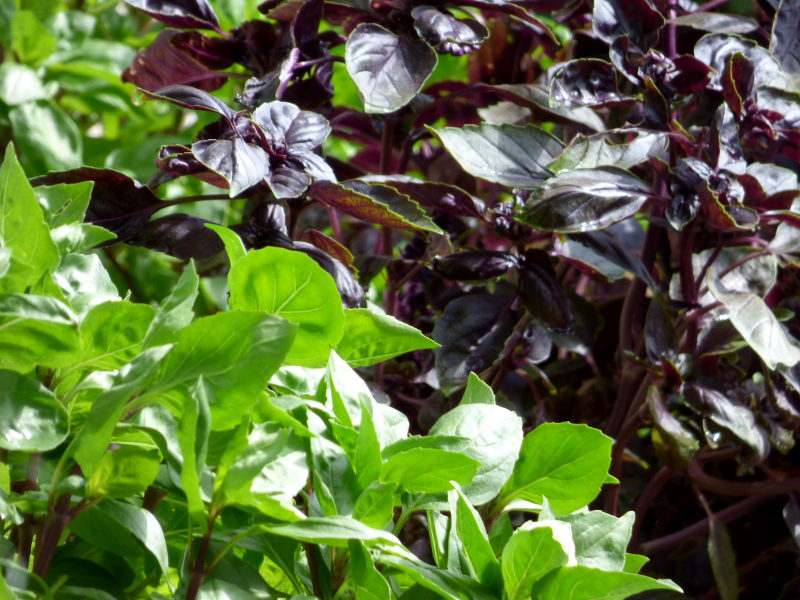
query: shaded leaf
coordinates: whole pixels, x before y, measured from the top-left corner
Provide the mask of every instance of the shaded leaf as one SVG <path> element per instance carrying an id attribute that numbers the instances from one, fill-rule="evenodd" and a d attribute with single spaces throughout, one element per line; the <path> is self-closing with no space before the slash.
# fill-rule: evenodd
<path id="1" fill-rule="evenodd" d="M 328 181 L 316 181 L 309 191 L 309 197 L 350 215 L 368 222 L 401 229 L 430 231 L 436 233 L 442 233 L 441 229 L 430 219 L 415 201 L 385 185 L 373 184 L 359 180 L 351 180 L 341 184 Z"/>
<path id="2" fill-rule="evenodd" d="M 518 262 L 516 255 L 506 252 L 486 250 L 466 250 L 435 258 L 433 265 L 435 271 L 444 278 L 451 280 L 483 280 L 501 276 L 509 270 L 517 266 Z"/>
<path id="3" fill-rule="evenodd" d="M 168 25 L 181 28 L 211 29 L 219 31 L 219 23 L 212 7 L 206 0 L 125 0 L 125 2 L 135 8 Z"/>
<path id="4" fill-rule="evenodd" d="M 369 552 L 365 549 L 362 543 L 354 541 L 348 543 L 350 562 L 350 574 L 352 578 L 355 596 L 359 600 L 391 600 L 392 596 L 391 589 L 388 582 L 375 567 Z"/>
<path id="5" fill-rule="evenodd" d="M 395 495 L 397 484 L 393 482 L 376 482 L 371 483 L 359 496 L 353 508 L 353 517 L 368 526 L 380 529 L 384 528 L 392 519 L 395 502 Z"/>
<path id="6" fill-rule="evenodd" d="M 185 85 L 171 85 L 160 89 L 148 94 L 151 96 L 160 99 L 165 99 L 181 107 L 213 112 L 221 115 L 231 122 L 235 121 L 236 113 L 223 102 L 217 98 L 202 90 Z"/>
<path id="7" fill-rule="evenodd" d="M 639 50 L 645 51 L 654 46 L 658 39 L 659 31 L 664 23 L 663 16 L 646 0 L 595 0 L 594 5 L 592 19 L 594 30 L 598 37 L 609 44 L 613 43 L 617 37 L 626 35 Z"/>
<path id="8" fill-rule="evenodd" d="M 562 173 L 551 179 L 529 200 L 518 219 L 538 229 L 568 233 L 574 233 L 602 229 L 635 214 L 652 195 L 649 186 L 628 172 L 614 167 L 603 167 L 595 169 L 578 169 Z"/>
<path id="9" fill-rule="evenodd" d="M 351 32 L 347 40 L 345 57 L 347 70 L 355 83 L 363 99 L 366 113 L 390 113 L 404 106 L 415 97 L 428 77 L 432 73 L 437 61 L 436 55 L 429 45 L 422 40 L 398 36 L 381 26 L 373 23 L 362 23 Z"/>
<path id="10" fill-rule="evenodd" d="M 77 167 L 83 162 L 83 140 L 76 124 L 64 110 L 54 103 L 41 101 L 26 103 L 12 108 L 7 115 L 11 123 L 15 142 L 22 151 L 22 156 L 27 165 L 33 165 L 38 172 L 66 169 Z"/>
<path id="11" fill-rule="evenodd" d="M 462 128 L 431 129 L 447 150 L 465 171 L 476 177 L 506 186 L 523 189 L 534 189 L 552 174 L 546 167 L 562 152 L 562 144 L 554 136 L 535 126 L 495 125 L 484 123 L 478 126 L 468 125 Z"/>
<path id="12" fill-rule="evenodd" d="M 367 543 L 383 542 L 393 545 L 399 545 L 397 538 L 392 534 L 382 530 L 372 528 L 349 517 L 339 515 L 323 517 L 311 517 L 291 523 L 269 527 L 265 528 L 272 534 L 295 539 L 301 541 L 338 547 L 346 547 L 349 541 L 357 540 Z"/>
<path id="13" fill-rule="evenodd" d="M 422 205 L 449 214 L 474 217 L 484 219 L 485 206 L 480 199 L 453 185 L 439 183 L 427 182 L 410 176 L 397 174 L 393 175 L 370 175 L 359 178 L 366 183 L 387 185 Z"/>
<path id="14" fill-rule="evenodd" d="M 601 105 L 611 102 L 630 100 L 618 91 L 616 82 L 615 69 L 610 63 L 597 59 L 580 59 L 571 61 L 557 71 L 551 80 L 550 95 L 550 103 L 556 107 L 575 108 Z"/>
<path id="15" fill-rule="evenodd" d="M 739 596 L 738 576 L 734 548 L 726 526 L 722 521 L 712 514 L 709 520 L 708 552 L 720 600 L 736 600 Z"/>
<path id="16" fill-rule="evenodd" d="M 560 283 L 552 271 L 528 260 L 525 265 L 518 270 L 519 284 L 519 291 L 526 309 L 536 318 L 540 320 L 551 330 L 557 333 L 568 334 L 574 330 L 574 317 L 569 299 Z"/>
<path id="17" fill-rule="evenodd" d="M 165 253 L 184 260 L 193 259 L 197 260 L 210 257 L 222 251 L 224 246 L 217 235 L 205 226 L 209 222 L 204 219 L 190 215 L 175 213 L 149 222 L 126 242 L 132 245 L 142 246 Z"/>
<path id="18" fill-rule="evenodd" d="M 53 449 L 65 440 L 69 432 L 69 417 L 65 408 L 53 393 L 36 380 L 12 371 L 0 369 L 0 449 L 27 452 L 41 452 Z"/>
<path id="19" fill-rule="evenodd" d="M 126 498 L 144 493 L 147 487 L 152 484 L 158 474 L 162 456 L 156 447 L 136 444 L 124 444 L 117 448 L 104 454 L 99 463 L 86 484 L 86 493 L 88 497 L 101 496 L 105 498 Z"/>

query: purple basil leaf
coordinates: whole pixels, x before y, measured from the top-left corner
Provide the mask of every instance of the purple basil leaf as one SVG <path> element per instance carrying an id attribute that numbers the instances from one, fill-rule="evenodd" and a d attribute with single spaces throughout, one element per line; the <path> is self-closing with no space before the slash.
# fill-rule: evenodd
<path id="1" fill-rule="evenodd" d="M 686 384 L 684 388 L 684 396 L 688 404 L 716 426 L 724 428 L 747 445 L 753 451 L 755 465 L 769 454 L 770 445 L 767 433 L 757 424 L 752 411 L 744 405 L 715 390 L 693 384 Z M 709 432 L 706 426 L 707 436 Z"/>
<path id="2" fill-rule="evenodd" d="M 561 153 L 563 146 L 559 140 L 545 131 L 533 125 L 521 126 L 507 124 L 499 125 L 481 123 L 479 126 L 467 125 L 462 128 L 447 127 L 442 129 L 430 128 L 441 141 L 445 148 L 466 172 L 472 175 L 500 185 L 523 189 L 534 189 L 552 174 L 546 167 Z"/>
<path id="3" fill-rule="evenodd" d="M 363 99 L 366 113 L 390 113 L 404 106 L 416 96 L 436 65 L 437 60 L 435 52 L 426 42 L 415 38 L 398 36 L 381 26 L 373 23 L 358 25 L 347 40 L 345 57 L 347 70 L 355 83 Z"/>
<path id="4" fill-rule="evenodd" d="M 315 229 L 306 229 L 301 236 L 302 241 L 309 243 L 323 250 L 352 270 L 356 270 L 353 266 L 354 257 L 348 248 L 329 236 Z"/>
<path id="5" fill-rule="evenodd" d="M 658 39 L 658 32 L 665 22 L 662 16 L 647 0 L 595 0 L 592 20 L 596 34 L 610 45 L 618 36 L 627 35 L 633 44 L 642 50 L 646 50 L 654 46 Z"/>
<path id="6" fill-rule="evenodd" d="M 467 250 L 436 258 L 433 263 L 434 271 L 446 279 L 453 280 L 474 280 L 489 279 L 501 276 L 510 269 L 516 267 L 518 262 L 516 256 L 507 252 L 484 250 Z"/>
<path id="7" fill-rule="evenodd" d="M 533 322 L 525 331 L 522 336 L 520 342 L 525 362 L 530 365 L 540 364 L 549 358 L 552 352 L 552 339 L 547 329 L 537 322 Z"/>
<path id="8" fill-rule="evenodd" d="M 149 188 L 117 171 L 87 167 L 52 173 L 30 180 L 33 186 L 45 185 L 68 184 L 90 181 L 94 182 L 90 201 L 84 220 L 104 227 L 116 234 L 119 242 L 125 240 L 140 230 L 149 219 L 151 215 L 165 205 Z"/>
<path id="9" fill-rule="evenodd" d="M 485 207 L 482 201 L 454 185 L 426 182 L 407 175 L 371 175 L 360 178 L 366 182 L 389 186 L 420 204 L 446 214 L 461 216 L 473 217 L 484 220 Z"/>
<path id="10" fill-rule="evenodd" d="M 194 46 L 208 46 L 213 43 L 226 44 L 224 40 L 208 38 L 196 32 L 180 32 L 173 30 L 163 30 L 151 44 L 137 53 L 132 64 L 122 73 L 122 81 L 134 83 L 139 88 L 152 92 L 168 86 L 177 84 L 192 85 L 205 91 L 212 91 L 222 86 L 227 79 L 205 64 L 198 53 L 192 52 Z M 220 58 L 220 65 L 213 68 L 224 69 L 231 65 L 232 61 L 226 62 Z M 202 56 L 215 50 L 206 47 Z"/>
<path id="11" fill-rule="evenodd" d="M 279 85 L 279 73 L 273 70 L 262 77 L 251 77 L 245 82 L 243 91 L 236 96 L 237 101 L 242 105 L 251 110 L 255 110 L 259 106 L 274 99 Z"/>
<path id="12" fill-rule="evenodd" d="M 299 163 L 304 171 L 316 180 L 322 180 L 337 181 L 336 176 L 332 169 L 323 158 L 312 152 L 308 151 L 290 154 L 289 162 L 295 162 Z"/>
<path id="13" fill-rule="evenodd" d="M 500 354 L 520 315 L 509 309 L 513 296 L 513 288 L 499 285 L 497 291 L 492 294 L 482 291 L 460 297 L 450 302 L 445 308 L 441 317 L 436 321 L 431 337 L 442 346 L 435 350 L 437 371 L 443 392 L 447 394 L 465 383 L 470 372 L 480 373 L 492 365 Z"/>
<path id="14" fill-rule="evenodd" d="M 596 132 L 604 131 L 606 127 L 601 118 L 591 108 L 583 108 L 569 109 L 550 105 L 548 88 L 539 84 L 504 84 L 498 85 L 476 84 L 481 88 L 490 91 L 507 100 L 530 109 L 533 114 L 535 122 L 542 121 L 564 122 L 570 124 L 576 124 Z"/>
<path id="15" fill-rule="evenodd" d="M 759 209 L 774 210 L 788 210 L 796 198 L 800 196 L 800 186 L 798 186 L 798 176 L 791 170 L 767 163 L 753 163 L 747 166 L 746 172 L 738 177 L 739 183 L 743 185 L 746 195 L 746 203 Z"/>
<path id="16" fill-rule="evenodd" d="M 659 365 L 663 359 L 674 363 L 678 357 L 679 339 L 675 326 L 664 300 L 660 295 L 655 295 L 651 301 L 648 308 L 645 321 L 645 347 L 649 360 L 655 365 Z"/>
<path id="17" fill-rule="evenodd" d="M 700 206 L 698 198 L 696 194 L 678 194 L 672 196 L 672 199 L 665 211 L 665 216 L 670 225 L 677 231 L 681 231 L 683 227 L 694 219 L 699 211 Z"/>
<path id="18" fill-rule="evenodd" d="M 650 287 L 655 287 L 652 277 L 637 255 L 643 241 L 643 232 L 640 224 L 634 219 L 628 219 L 602 230 L 569 235 L 569 241 L 582 245 L 590 250 L 603 260 L 607 261 L 638 277 Z"/>
<path id="19" fill-rule="evenodd" d="M 230 140 L 205 140 L 197 142 L 192 145 L 192 153 L 197 159 L 211 170 L 222 176 L 228 183 L 230 197 L 234 197 L 265 179 L 270 173 L 268 157 L 260 147 L 245 142 L 239 137 Z"/>
<path id="20" fill-rule="evenodd" d="M 595 169 L 578 169 L 563 173 L 547 181 L 525 206 L 519 220 L 538 229 L 557 232 L 574 233 L 603 229 L 636 213 L 652 195 L 650 187 L 627 171 L 613 167 L 602 167 Z"/>
<path id="21" fill-rule="evenodd" d="M 228 185 L 227 181 L 215 172 L 211 171 L 192 154 L 191 149 L 184 146 L 175 145 L 171 146 L 164 146 L 160 149 L 158 158 L 156 160 L 156 166 L 164 173 L 176 177 L 187 175 L 191 175 L 200 180 L 220 188 L 227 189 Z"/>
<path id="22" fill-rule="evenodd" d="M 727 105 L 723 104 L 717 110 L 711 129 L 711 152 L 716 158 L 716 170 L 725 170 L 738 175 L 743 173 L 747 165 L 739 138 L 739 129 L 732 111 Z"/>
<path id="23" fill-rule="evenodd" d="M 550 28 L 532 13 L 544 11 L 540 7 L 550 2 L 540 2 L 536 0 L 529 1 L 483 0 L 460 0 L 457 5 L 473 7 L 483 10 L 507 14 L 523 25 L 528 27 L 537 35 L 548 37 L 555 46 L 561 45 L 556 36 Z"/>
<path id="24" fill-rule="evenodd" d="M 323 13 L 323 0 L 308 0 L 303 2 L 296 14 L 292 22 L 291 31 L 292 38 L 294 42 L 294 46 L 304 52 L 308 46 L 312 46 L 318 36 L 318 31 Z"/>
<path id="25" fill-rule="evenodd" d="M 274 101 L 259 106 L 252 115 L 253 120 L 263 131 L 273 154 L 280 156 L 289 156 L 312 150 L 323 143 L 330 133 L 331 129 L 327 120 L 319 114 L 308 111 L 301 111 L 296 105 L 286 102 Z"/>
<path id="26" fill-rule="evenodd" d="M 214 112 L 223 116 L 232 121 L 235 117 L 236 113 L 220 100 L 204 91 L 196 88 L 183 85 L 172 85 L 160 89 L 148 94 L 161 99 L 165 99 L 179 106 L 199 110 Z"/>
<path id="27" fill-rule="evenodd" d="M 570 301 L 551 269 L 527 260 L 518 270 L 519 284 L 519 291 L 526 309 L 552 332 L 563 335 L 568 335 L 574 332 L 574 317 Z"/>
<path id="28" fill-rule="evenodd" d="M 219 237 L 214 231 L 207 228 L 205 224 L 211 222 L 204 219 L 185 214 L 173 214 L 150 221 L 133 236 L 126 241 L 130 244 L 150 248 L 183 260 L 193 259 L 197 260 L 210 257 L 222 251 L 224 247 Z"/>
<path id="29" fill-rule="evenodd" d="M 670 19 L 669 22 L 678 25 L 687 26 L 707 32 L 729 34 L 743 34 L 750 33 L 757 30 L 759 26 L 757 21 L 751 18 L 739 15 L 710 12 L 693 12 Z"/>
<path id="30" fill-rule="evenodd" d="M 359 180 L 352 180 L 340 184 L 329 181 L 319 181 L 314 184 L 309 192 L 309 198 L 330 206 L 344 213 L 368 222 L 401 229 L 427 231 L 441 234 L 442 230 L 429 218 L 417 203 L 407 196 L 385 185 L 373 184 Z"/>
<path id="31" fill-rule="evenodd" d="M 364 306 L 365 302 L 365 296 L 363 290 L 349 268 L 339 260 L 325 251 L 312 244 L 303 242 L 295 242 L 294 245 L 296 249 L 305 253 L 317 262 L 323 269 L 329 273 L 334 280 L 343 302 L 349 308 Z"/>
<path id="32" fill-rule="evenodd" d="M 135 8 L 168 25 L 180 28 L 209 29 L 220 31 L 217 17 L 207 0 L 123 0 L 128 4 Z"/>
<path id="33" fill-rule="evenodd" d="M 721 78 L 722 92 L 724 99 L 737 118 L 741 116 L 744 109 L 744 102 L 752 95 L 754 88 L 754 81 L 755 64 L 738 50 L 727 57 L 724 70 Z"/>
<path id="34" fill-rule="evenodd" d="M 618 92 L 614 67 L 608 62 L 597 59 L 580 59 L 571 61 L 555 73 L 551 82 L 550 93 L 550 101 L 553 106 L 571 108 L 601 105 L 611 102 L 628 101 L 632 100 Z"/>
<path id="35" fill-rule="evenodd" d="M 800 3 L 796 0 L 782 0 L 774 19 L 770 44 L 770 49 L 772 53 L 780 62 L 786 72 L 795 75 L 800 75 L 800 35 Z"/>
<path id="36" fill-rule="evenodd" d="M 650 77 L 644 78 L 644 92 L 643 96 L 644 104 L 644 119 L 642 125 L 645 127 L 660 130 L 667 130 L 671 120 L 670 105 L 659 87 Z"/>
<path id="37" fill-rule="evenodd" d="M 661 445 L 655 445 L 656 454 L 665 464 L 678 468 L 684 468 L 698 450 L 700 445 L 697 439 L 690 429 L 679 419 L 671 413 L 658 387 L 650 386 L 647 393 L 647 402 L 652 420 L 660 435 Z"/>
<path id="38" fill-rule="evenodd" d="M 663 78 L 663 85 L 668 88 L 674 93 L 683 95 L 687 95 L 704 91 L 712 75 L 711 69 L 704 63 L 693 56 L 689 55 L 681 55 L 672 60 L 672 66 Z"/>
<path id="39" fill-rule="evenodd" d="M 622 130 L 613 130 L 588 136 L 577 135 L 554 162 L 547 167 L 552 171 L 557 172 L 579 168 L 593 168 L 601 166 L 614 166 L 629 169 L 653 158 L 665 158 L 668 147 L 668 138 L 665 133 L 634 129 L 629 127 Z M 638 136 L 632 140 L 616 144 L 613 139 L 623 132 L 627 136 L 635 132 Z"/>
<path id="40" fill-rule="evenodd" d="M 708 86 L 714 89 L 721 90 L 721 78 L 724 71 L 727 57 L 738 51 L 754 63 L 754 85 L 758 87 L 774 80 L 782 80 L 784 76 L 780 65 L 768 51 L 751 40 L 739 36 L 720 34 L 709 34 L 700 39 L 695 46 L 694 53 L 695 57 L 711 67 L 714 72 Z"/>
<path id="41" fill-rule="evenodd" d="M 440 53 L 452 54 L 457 56 L 469 53 L 477 49 L 488 36 L 488 30 L 481 24 L 473 19 L 458 19 L 432 6 L 425 5 L 414 8 L 411 13 L 417 33 Z"/>
<path id="42" fill-rule="evenodd" d="M 309 175 L 304 172 L 286 167 L 274 168 L 266 181 L 276 198 L 295 198 L 300 196 L 305 193 L 311 183 L 311 179 Z"/>

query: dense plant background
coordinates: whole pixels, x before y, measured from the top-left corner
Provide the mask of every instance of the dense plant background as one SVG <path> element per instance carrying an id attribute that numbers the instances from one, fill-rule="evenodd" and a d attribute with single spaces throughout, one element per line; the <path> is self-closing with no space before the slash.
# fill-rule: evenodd
<path id="1" fill-rule="evenodd" d="M 426 597 L 419 584 L 444 597 L 563 597 L 559 582 L 581 567 L 628 575 L 642 565 L 624 550 L 650 557 L 645 573 L 677 582 L 690 598 L 796 598 L 800 475 L 794 439 L 800 425 L 798 258 L 800 254 L 800 1 L 470 0 L 429 4 L 401 0 L 47 1 L 0 0 L 0 139 L 17 149 L 3 162 L 0 268 L 3 427 L 10 433 L 23 422 L 19 395 L 36 398 L 50 426 L 18 435 L 46 439 L 28 446 L 6 434 L 2 495 L 6 580 L 55 597 L 87 597 L 86 588 L 132 599 L 171 592 L 212 597 Z M 551 486 L 525 491 L 542 447 L 591 449 L 596 429 L 541 424 L 565 421 L 595 426 L 615 441 L 599 457 L 589 484 L 563 484 L 576 496 L 565 502 Z M 529 529 L 532 515 L 571 526 L 577 554 L 553 561 L 551 572 L 513 579 L 509 542 Z M 204 364 L 183 372 L 178 354 L 203 341 L 231 349 L 225 368 Z M 491 438 L 526 439 L 501 451 L 504 476 L 480 493 L 478 477 L 492 459 Z M 624 597 L 656 584 L 609 580 L 584 597 Z M 364 497 L 397 510 L 358 520 Z M 613 542 L 579 541 L 593 518 Z M 115 524 L 125 542 L 102 544 L 97 529 Z M 303 514 L 324 520 L 302 532 L 287 524 Z M 146 515 L 154 515 L 165 543 L 153 545 Z M 450 424 L 458 410 L 471 413 L 465 430 Z M 263 453 L 236 464 L 248 443 Z M 33 584 L 15 570 L 20 563 L 34 571 Z M 265 327 L 286 343 L 257 338 Z M 286 472 L 286 489 L 269 487 Z M 380 537 L 388 522 L 398 538 Z M 386 433 L 407 420 L 405 433 Z"/>

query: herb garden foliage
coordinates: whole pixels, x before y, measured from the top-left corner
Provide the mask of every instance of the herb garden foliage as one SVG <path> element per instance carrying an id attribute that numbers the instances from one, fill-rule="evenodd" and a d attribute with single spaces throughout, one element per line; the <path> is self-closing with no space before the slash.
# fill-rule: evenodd
<path id="1" fill-rule="evenodd" d="M 5 0 L 1 100 L 10 110 L 0 123 L 13 138 L 30 173 L 68 168 L 26 181 L 11 149 L 0 170 L 2 401 L 3 588 L 5 597 L 186 598 L 624 598 L 641 592 L 674 595 L 675 584 L 637 574 L 647 555 L 656 559 L 649 573 L 677 580 L 691 595 L 794 597 L 800 480 L 794 436 L 800 426 L 797 263 L 800 252 L 800 2 L 790 0 L 706 5 L 662 0 L 393 2 L 349 0 L 247 3 L 127 0 L 139 12 L 108 21 L 163 25 L 132 58 L 121 79 L 143 90 L 142 107 L 103 121 L 106 136 L 177 113 L 154 158 L 156 174 L 100 158 L 104 168 L 79 167 L 81 154 L 47 148 L 54 129 L 71 130 L 64 148 L 102 150 L 74 128 L 93 117 L 74 97 L 95 71 L 63 78 L 69 37 L 98 35 L 82 12 L 46 14 L 61 35 L 42 51 L 33 41 L 43 9 Z M 139 157 L 152 143 L 145 130 L 121 156 Z M 111 277 L 132 289 L 122 299 Z"/>

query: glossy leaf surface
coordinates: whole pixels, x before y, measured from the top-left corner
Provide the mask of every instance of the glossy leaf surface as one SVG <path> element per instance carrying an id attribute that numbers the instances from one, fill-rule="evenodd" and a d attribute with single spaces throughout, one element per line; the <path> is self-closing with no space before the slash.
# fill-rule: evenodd
<path id="1" fill-rule="evenodd" d="M 0 443 L 0 447 L 6 450 L 29 452 L 41 452 L 53 449 L 63 442 L 69 433 L 69 418 L 65 408 L 52 392 L 33 379 L 13 371 L 0 369 Z"/>

